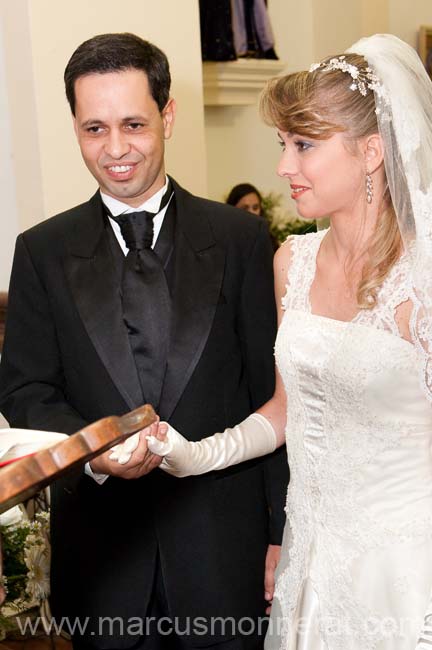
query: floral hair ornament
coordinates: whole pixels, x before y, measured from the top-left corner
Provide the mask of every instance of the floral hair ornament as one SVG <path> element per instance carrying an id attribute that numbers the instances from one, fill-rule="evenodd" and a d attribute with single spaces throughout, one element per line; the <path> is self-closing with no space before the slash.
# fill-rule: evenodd
<path id="1" fill-rule="evenodd" d="M 320 69 L 324 72 L 339 70 L 350 75 L 353 80 L 349 88 L 353 91 L 359 91 L 362 96 L 366 96 L 369 90 L 374 91 L 378 99 L 376 113 L 380 112 L 379 104 L 383 101 L 387 104 L 386 100 L 384 88 L 379 78 L 369 66 L 361 68 L 346 61 L 346 55 L 340 55 L 340 56 L 332 58 L 330 60 L 312 64 L 309 70 L 310 73 Z"/>

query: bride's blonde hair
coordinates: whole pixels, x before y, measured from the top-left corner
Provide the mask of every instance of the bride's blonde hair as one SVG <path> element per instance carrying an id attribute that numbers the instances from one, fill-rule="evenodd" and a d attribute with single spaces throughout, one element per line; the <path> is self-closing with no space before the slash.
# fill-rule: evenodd
<path id="1" fill-rule="evenodd" d="M 351 90 L 349 73 L 336 68 L 324 72 L 319 68 L 312 72 L 299 72 L 271 80 L 267 85 L 261 97 L 261 113 L 266 123 L 275 126 L 282 131 L 316 139 L 326 139 L 338 132 L 344 133 L 348 149 L 354 150 L 353 144 L 359 139 L 379 132 L 375 110 L 374 93 L 370 90 L 364 95 L 358 90 Z M 359 308 L 372 309 L 376 303 L 377 290 L 400 255 L 402 243 L 395 213 L 389 192 L 387 188 L 380 202 L 378 218 L 375 229 L 367 244 L 367 260 L 363 265 L 361 278 L 357 290 L 357 300 Z M 365 70 L 369 66 L 363 56 L 355 54 L 345 54 L 345 61 L 361 70 Z M 329 62 L 333 57 L 329 57 L 324 62 Z"/>

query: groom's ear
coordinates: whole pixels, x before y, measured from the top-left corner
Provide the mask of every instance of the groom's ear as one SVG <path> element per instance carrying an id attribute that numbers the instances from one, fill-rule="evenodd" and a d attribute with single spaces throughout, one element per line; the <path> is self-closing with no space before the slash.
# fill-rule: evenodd
<path id="1" fill-rule="evenodd" d="M 369 173 L 374 173 L 383 162 L 384 156 L 384 150 L 382 138 L 378 133 L 376 133 L 366 137 L 363 142 L 362 148 L 366 167 Z"/>

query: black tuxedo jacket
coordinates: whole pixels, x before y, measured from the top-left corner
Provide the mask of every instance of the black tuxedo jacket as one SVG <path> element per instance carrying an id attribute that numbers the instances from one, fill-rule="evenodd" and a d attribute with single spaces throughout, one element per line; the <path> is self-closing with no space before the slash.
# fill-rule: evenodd
<path id="1" fill-rule="evenodd" d="M 52 607 L 56 616 L 91 618 L 85 633 L 90 643 L 104 647 L 127 647 L 136 642 L 137 627 L 128 627 L 128 621 L 145 615 L 152 588 L 155 563 L 159 556 L 171 614 L 180 619 L 262 615 L 264 558 L 268 543 L 280 543 L 283 525 L 283 509 L 288 473 L 284 449 L 269 457 L 198 477 L 176 479 L 157 470 L 140 479 L 130 481 L 111 477 L 101 486 L 81 470 L 58 481 L 52 488 Z M 0 406 L 11 425 L 71 433 L 108 414 L 122 414 L 141 404 L 142 393 L 122 318 L 118 276 L 114 267 L 99 192 L 90 201 L 39 224 L 18 237 L 11 280 L 6 334 L 0 370 Z M 274 386 L 273 354 L 275 314 L 272 279 L 272 252 L 265 221 L 233 208 L 193 196 L 174 183 L 176 211 L 172 283 L 173 317 L 168 363 L 159 414 L 192 441 L 238 423 L 270 397 Z M 213 636 L 202 629 L 194 636 L 197 646 L 218 637 L 217 627 Z M 101 625 L 100 617 L 118 617 L 116 622 Z"/>

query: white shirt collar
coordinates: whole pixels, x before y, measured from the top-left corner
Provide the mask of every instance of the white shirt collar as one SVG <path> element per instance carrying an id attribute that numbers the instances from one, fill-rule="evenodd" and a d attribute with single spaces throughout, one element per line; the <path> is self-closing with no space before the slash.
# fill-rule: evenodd
<path id="1" fill-rule="evenodd" d="M 138 211 L 146 210 L 152 212 L 157 213 L 163 196 L 165 194 L 168 184 L 168 179 L 166 176 L 164 186 L 148 199 L 138 206 L 137 207 L 133 207 L 113 197 L 102 192 L 100 192 L 102 201 L 114 216 L 118 216 L 122 214 Z"/>
<path id="2" fill-rule="evenodd" d="M 154 247 L 161 229 L 168 204 L 159 213 L 159 207 L 168 185 L 168 179 L 166 176 L 165 181 L 165 185 L 141 205 L 137 207 L 132 207 L 107 194 L 100 192 L 102 201 L 114 216 L 118 216 L 122 214 L 138 211 L 146 210 L 157 213 L 153 220 L 153 236 L 152 249 Z M 124 254 L 127 255 L 128 249 L 122 236 L 119 224 L 112 219 L 108 218 L 115 235 Z"/>

